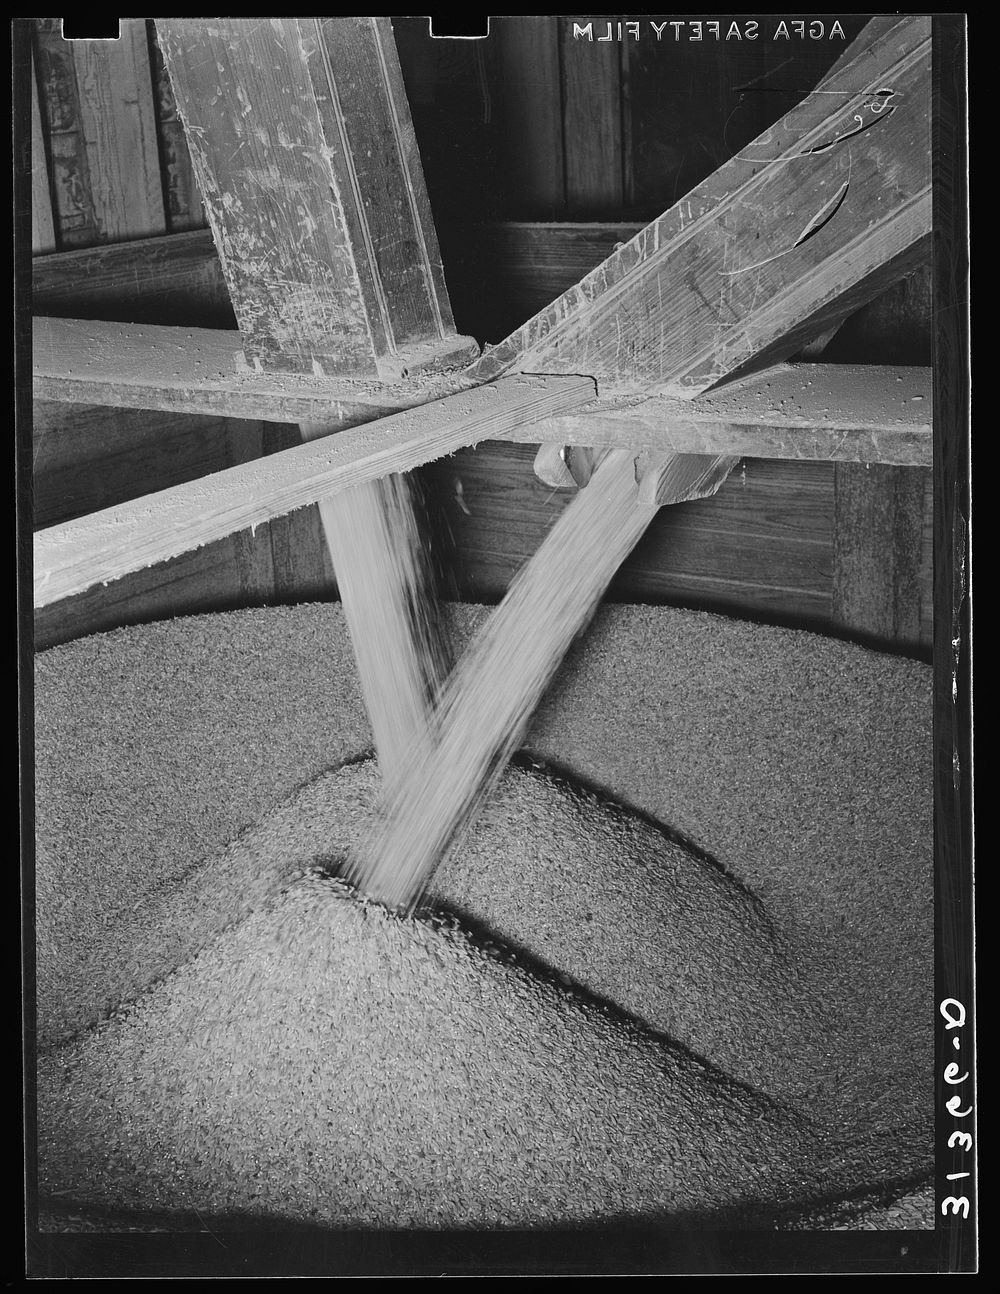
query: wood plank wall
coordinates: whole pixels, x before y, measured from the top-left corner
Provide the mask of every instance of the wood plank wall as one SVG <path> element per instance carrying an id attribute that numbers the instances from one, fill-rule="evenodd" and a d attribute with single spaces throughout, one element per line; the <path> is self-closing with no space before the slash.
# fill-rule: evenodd
<path id="1" fill-rule="evenodd" d="M 156 43 L 151 19 L 121 19 L 119 41 L 63 40 L 60 19 L 34 18 L 33 51 L 43 145 L 33 156 L 33 180 L 37 176 L 36 207 L 40 230 L 51 224 L 54 236 L 46 249 L 63 250 L 206 226 L 182 130 Z M 46 217 L 45 191 L 50 195 Z"/>
<path id="2" fill-rule="evenodd" d="M 696 61 L 670 44 L 572 41 L 572 18 L 496 19 L 490 42 L 429 41 L 424 19 L 393 20 L 459 330 L 495 342 L 583 275 L 623 240 L 789 108 L 817 81 L 841 47 L 809 46 L 703 47 Z M 149 22 L 122 20 L 123 41 L 85 51 L 62 39 L 58 20 L 36 19 L 32 189 L 37 313 L 232 327 L 233 320 L 191 173 L 184 137 Z M 914 468 L 883 471 L 753 460 L 737 471 L 716 498 L 665 510 L 615 582 L 611 597 L 676 603 L 844 634 L 883 647 L 927 656 L 931 637 L 931 475 Z M 35 524 L 46 525 L 297 442 L 296 430 L 246 422 L 40 404 L 35 412 Z M 126 623 L 208 609 L 336 596 L 314 508 L 43 611 L 35 624 L 38 646 Z M 494 602 L 569 499 L 536 482 L 530 447 L 491 443 L 431 466 L 423 473 L 442 536 L 451 535 L 450 592 Z M 853 318 L 827 346 L 823 358 L 839 362 L 930 363 L 930 277 L 914 275 Z M 129 242 L 151 232 L 178 236 L 151 242 Z M 865 16 L 844 19 L 851 36 Z"/>

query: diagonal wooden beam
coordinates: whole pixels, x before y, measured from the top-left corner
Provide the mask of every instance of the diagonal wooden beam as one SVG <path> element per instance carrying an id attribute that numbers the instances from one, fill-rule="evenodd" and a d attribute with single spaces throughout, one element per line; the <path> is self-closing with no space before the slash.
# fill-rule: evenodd
<path id="1" fill-rule="evenodd" d="M 487 381 L 504 372 L 586 372 L 598 378 L 602 390 L 658 390 L 690 399 L 748 365 L 782 359 L 872 297 L 923 258 L 931 226 L 930 132 L 930 16 L 879 18 L 868 24 L 817 89 L 792 111 L 568 291 L 467 369 L 471 377 Z"/>
<path id="2" fill-rule="evenodd" d="M 162 19 L 157 30 L 237 319 L 246 361 L 259 371 L 399 378 L 414 348 L 453 352 L 458 345 L 420 161 L 388 18 L 353 17 L 333 19 Z M 446 649 L 437 622 L 432 566 L 421 551 L 418 510 L 411 485 L 392 475 L 319 502 L 320 519 L 337 578 L 384 780 L 392 775 L 400 748 L 426 730 L 428 709 L 445 667 Z M 339 425 L 324 420 L 300 423 L 304 440 L 320 437 Z"/>
<path id="3" fill-rule="evenodd" d="M 502 436 L 533 421 L 588 404 L 595 396 L 595 383 L 587 377 L 530 378 L 515 376 L 299 446 L 46 529 L 34 536 L 34 606 L 44 606 L 244 529 L 248 529 L 325 497 L 393 473 L 403 472 L 477 442 Z"/>
<path id="4" fill-rule="evenodd" d="M 414 135 L 389 22 L 386 18 L 304 19 L 157 18 L 157 32 L 250 365 L 269 370 L 398 376 L 397 352 L 414 342 L 454 336 L 455 331 Z"/>

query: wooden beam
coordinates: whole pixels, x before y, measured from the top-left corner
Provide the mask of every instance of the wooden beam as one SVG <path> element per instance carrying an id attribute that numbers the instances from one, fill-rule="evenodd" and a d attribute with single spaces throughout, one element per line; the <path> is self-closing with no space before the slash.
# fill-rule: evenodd
<path id="1" fill-rule="evenodd" d="M 207 229 L 207 220 L 194 174 L 186 139 L 160 49 L 155 37 L 150 40 L 150 58 L 157 117 L 168 224 L 171 231 L 177 233 L 193 229 L 205 229 L 211 246 L 211 236 Z"/>
<path id="2" fill-rule="evenodd" d="M 412 345 L 396 356 L 400 369 L 395 382 L 254 371 L 244 360 L 242 334 L 233 330 L 184 328 L 81 320 L 39 319 L 33 320 L 33 388 L 36 398 L 258 418 L 281 422 L 323 419 L 345 421 L 376 417 L 449 391 L 473 385 L 461 376 L 434 380 L 434 370 L 458 364 L 479 350 L 471 339 L 454 336 Z"/>
<path id="3" fill-rule="evenodd" d="M 35 315 L 159 324 L 180 324 L 232 329 L 236 322 L 210 230 L 200 229 L 187 233 L 36 256 L 32 266 L 32 301 Z M 450 294 L 455 310 L 462 308 L 463 328 L 479 337 L 501 337 L 564 293 L 643 228 L 642 224 L 495 222 L 457 228 L 437 227 L 447 251 Z M 930 253 L 917 269 L 860 309 L 841 327 L 837 341 L 838 359 L 863 360 L 871 339 L 878 335 L 880 363 L 928 364 L 932 330 L 929 299 Z M 898 343 L 895 354 L 884 354 L 886 328 L 891 326 Z"/>
<path id="4" fill-rule="evenodd" d="M 37 533 L 34 546 L 35 606 L 43 606 L 179 554 L 392 472 L 403 472 L 482 440 L 505 435 L 515 426 L 583 405 L 594 398 L 595 386 L 589 377 L 517 377 L 459 394 L 245 464 Z"/>
<path id="5" fill-rule="evenodd" d="M 57 243 L 63 248 L 99 242 L 100 234 L 93 205 L 87 153 L 81 122 L 81 97 L 73 54 L 74 42 L 65 41 L 61 33 L 61 20 L 57 18 L 34 18 L 36 63 L 43 118 L 47 130 Z"/>
<path id="6" fill-rule="evenodd" d="M 240 327 L 243 353 L 258 370 L 400 377 L 412 349 L 438 357 L 462 346 L 455 332 L 417 147 L 388 19 L 163 20 L 161 40 Z M 431 566 L 420 546 L 420 519 L 410 482 L 392 472 L 318 503 L 325 540 L 335 570 L 384 783 L 428 729 L 430 705 L 447 664 Z M 301 421 L 303 439 L 326 435 L 344 420 Z"/>
<path id="7" fill-rule="evenodd" d="M 455 334 L 415 141 L 388 19 L 169 19 L 157 21 L 158 37 L 187 133 L 192 159 L 244 339 L 244 351 L 251 365 L 272 370 L 390 376 L 399 374 L 398 353 L 413 342 Z"/>
<path id="8" fill-rule="evenodd" d="M 76 249 L 35 258 L 32 265 L 32 314 L 92 321 L 107 320 L 159 324 L 198 324 L 205 329 L 234 331 L 236 323 L 226 284 L 209 229 L 198 229 L 189 232 Z"/>
<path id="9" fill-rule="evenodd" d="M 53 252 L 55 248 L 55 237 L 48 167 L 39 106 L 37 79 L 32 62 L 30 91 L 31 99 L 31 180 L 32 206 L 32 254 Z"/>
<path id="10" fill-rule="evenodd" d="M 598 378 L 603 391 L 660 388 L 681 398 L 697 395 L 748 364 L 785 357 L 871 297 L 922 258 L 931 229 L 929 126 L 930 100 L 930 18 L 875 19 L 839 61 L 819 89 L 579 283 L 470 368 L 470 376 L 486 381 L 506 371 L 587 372 Z"/>
<path id="11" fill-rule="evenodd" d="M 637 400 L 600 399 L 584 409 L 546 420 L 510 437 L 525 443 L 635 449 L 652 453 L 721 454 L 774 459 L 782 458 L 924 466 L 931 462 L 932 371 L 924 368 L 812 364 L 783 364 L 690 401 L 659 395 Z"/>
<path id="12" fill-rule="evenodd" d="M 925 609 L 922 605 L 922 558 L 925 509 L 925 480 L 922 473 L 913 473 L 894 466 L 838 463 L 835 474 L 834 545 L 832 612 L 835 624 L 874 646 L 891 646 L 898 650 L 915 650 L 920 644 Z"/>
<path id="13" fill-rule="evenodd" d="M 567 207 L 571 213 L 591 219 L 619 212 L 624 205 L 620 46 L 616 41 L 595 45 L 573 39 L 571 24 L 561 19 L 559 26 L 562 81 L 564 156 Z"/>
<path id="14" fill-rule="evenodd" d="M 633 400 L 598 398 L 588 408 L 510 429 L 505 438 L 536 444 L 549 443 L 670 452 L 890 463 L 915 466 L 930 464 L 932 382 L 929 368 L 816 365 L 782 365 L 689 402 L 661 395 Z M 235 365 L 241 339 L 234 331 L 131 326 L 79 320 L 35 320 L 35 398 L 288 422 L 325 421 L 327 429 L 369 420 L 463 389 L 468 379 L 452 373 L 392 384 L 257 373 Z"/>
<path id="15" fill-rule="evenodd" d="M 80 119 L 87 155 L 93 205 L 101 242 L 163 233 L 167 229 L 160 172 L 146 24 L 143 18 L 120 19 L 120 35 L 118 41 L 80 40 L 71 42 L 80 93 Z"/>
<path id="16" fill-rule="evenodd" d="M 505 174 L 507 191 L 517 195 L 518 203 L 537 217 L 561 215 L 565 208 L 565 187 L 558 19 L 552 16 L 500 17 L 492 19 L 491 28 L 499 62 Z"/>

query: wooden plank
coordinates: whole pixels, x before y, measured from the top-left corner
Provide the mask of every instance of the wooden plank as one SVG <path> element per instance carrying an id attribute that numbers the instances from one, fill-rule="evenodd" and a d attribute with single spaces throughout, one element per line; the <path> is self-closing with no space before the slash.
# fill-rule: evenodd
<path id="1" fill-rule="evenodd" d="M 159 19 L 157 34 L 186 128 L 194 164 L 251 364 L 274 370 L 392 376 L 400 370 L 394 356 L 413 342 L 445 338 L 454 332 L 433 227 L 424 223 L 427 203 L 387 19 L 354 18 L 333 20 Z"/>
<path id="2" fill-rule="evenodd" d="M 262 455 L 262 423 L 36 402 L 33 413 L 33 509 L 35 526 L 46 526 L 139 497 L 150 490 L 189 480 Z M 229 537 L 189 554 L 41 610 L 35 620 L 35 644 L 38 649 L 79 636 L 126 624 L 206 610 L 259 604 L 273 599 L 275 582 L 268 526 Z"/>
<path id="3" fill-rule="evenodd" d="M 839 62 L 817 92 L 548 308 L 471 367 L 469 375 L 485 381 L 513 367 L 523 371 L 585 371 L 599 378 L 603 390 L 660 387 L 676 397 L 693 397 L 749 364 L 787 356 L 920 262 L 930 231 L 929 101 L 930 20 L 922 17 L 876 19 Z M 893 103 L 870 93 L 874 81 L 893 91 Z"/>
<path id="4" fill-rule="evenodd" d="M 439 249 L 399 63 L 388 18 L 322 19 L 322 47 L 329 62 L 330 80 L 314 84 L 321 107 L 331 79 L 335 89 L 337 123 L 348 153 L 364 228 L 357 231 L 371 245 L 380 294 L 384 298 L 385 326 L 393 350 L 433 337 L 455 333 Z"/>
<path id="5" fill-rule="evenodd" d="M 830 629 L 833 508 L 833 466 L 825 463 L 755 460 L 736 470 L 713 498 L 660 510 L 634 553 L 626 560 L 607 593 L 613 600 L 668 603 Z M 448 558 L 460 598 L 491 603 L 501 600 L 519 568 L 528 561 L 574 495 L 544 487 L 534 475 L 531 447 L 491 441 L 429 465 L 423 472 L 434 512 L 442 518 L 441 534 L 451 534 Z"/>
<path id="6" fill-rule="evenodd" d="M 562 214 L 566 205 L 561 101 L 558 20 L 553 17 L 500 17 L 492 19 L 491 36 L 496 43 L 501 83 L 504 152 L 503 161 L 509 189 L 523 213 L 539 220 Z"/>
<path id="7" fill-rule="evenodd" d="M 207 218 L 201 200 L 182 123 L 180 119 L 170 82 L 156 38 L 152 21 L 147 19 L 147 25 L 157 127 L 162 163 L 162 173 L 168 228 L 174 233 L 207 227 Z M 218 266 L 217 258 L 211 246 L 212 256 Z"/>
<path id="8" fill-rule="evenodd" d="M 99 583 L 78 596 L 34 610 L 34 647 L 40 650 L 90 634 L 112 630 L 122 626 L 259 605 L 264 600 L 252 585 L 245 589 L 239 554 L 240 536 L 228 537 L 103 586 Z M 254 542 L 267 549 L 267 527 L 258 529 Z"/>
<path id="9" fill-rule="evenodd" d="M 294 603 L 310 600 L 330 600 L 338 596 L 335 574 L 325 539 L 317 504 L 312 504 L 285 515 L 273 518 L 266 524 L 270 533 L 274 580 L 274 597 L 277 602 Z M 299 424 L 264 423 L 264 452 L 270 456 L 303 443 Z"/>
<path id="10" fill-rule="evenodd" d="M 660 40 L 644 39 L 626 44 L 629 92 L 624 123 L 631 146 L 629 205 L 651 216 L 660 214 L 702 181 L 736 152 L 736 145 L 727 139 L 720 120 L 721 96 L 720 73 L 733 55 L 733 42 L 685 47 L 683 58 L 678 59 L 678 48 L 669 25 Z M 816 78 L 802 87 L 801 99 L 816 82 Z"/>
<path id="11" fill-rule="evenodd" d="M 911 651 L 920 646 L 926 613 L 923 601 L 929 591 L 922 577 L 926 487 L 924 474 L 892 466 L 842 463 L 836 466 L 834 565 L 832 604 L 834 622 L 872 645 Z"/>
<path id="12" fill-rule="evenodd" d="M 781 366 L 692 402 L 661 396 L 632 401 L 597 399 L 587 409 L 509 429 L 509 437 L 536 444 L 550 442 L 684 453 L 715 453 L 922 465 L 930 461 L 931 374 L 929 369 L 820 365 Z M 462 385 L 451 376 L 391 386 L 235 371 L 233 361 L 240 335 L 216 330 L 126 327 L 78 321 L 36 320 L 34 361 L 36 398 L 249 417 L 278 422 L 340 419 L 341 426 L 440 397 Z"/>
<path id="13" fill-rule="evenodd" d="M 589 219 L 619 215 L 624 204 L 623 178 L 620 46 L 618 42 L 592 43 L 573 39 L 573 24 L 564 18 L 560 22 L 560 51 L 562 64 L 564 149 L 567 208 L 572 215 Z"/>
<path id="14" fill-rule="evenodd" d="M 145 19 L 121 19 L 119 41 L 81 40 L 71 42 L 80 96 L 80 121 L 87 153 L 93 206 L 101 241 L 115 241 L 164 233 L 166 225 L 160 174 Z"/>
<path id="15" fill-rule="evenodd" d="M 31 156 L 32 178 L 32 254 L 53 252 L 56 247 L 48 167 L 39 104 L 37 78 L 32 64 L 31 75 Z"/>
<path id="16" fill-rule="evenodd" d="M 58 242 L 61 248 L 92 244 L 99 241 L 99 232 L 93 205 L 87 151 L 82 129 L 79 93 L 71 43 L 62 39 L 60 19 L 40 18 L 34 20 L 38 79 L 43 108 L 42 115 L 48 138 Z"/>
<path id="17" fill-rule="evenodd" d="M 424 401 L 432 395 L 472 385 L 460 375 L 434 379 L 434 369 L 459 362 L 479 349 L 470 339 L 457 337 L 412 346 L 396 357 L 408 377 L 395 383 L 253 371 L 244 363 L 241 332 L 225 330 L 140 326 L 89 320 L 34 319 L 33 329 L 34 390 L 36 398 L 253 417 L 274 421 L 322 419 L 344 422 L 377 416 Z"/>
<path id="18" fill-rule="evenodd" d="M 349 177 L 337 174 L 329 158 L 333 149 L 342 154 L 341 141 L 327 139 L 318 111 L 298 27 L 282 21 L 244 20 L 159 19 L 157 37 L 187 132 L 192 161 L 231 292 L 249 362 L 273 368 L 285 361 L 293 370 L 310 371 L 314 360 L 322 371 L 378 374 L 372 355 L 379 312 L 370 318 L 352 251 L 342 186 L 350 197 Z M 258 90 L 258 102 L 248 101 L 243 82 Z M 279 266 L 271 264 L 278 247 L 283 252 Z"/>
<path id="19" fill-rule="evenodd" d="M 35 538 L 35 605 L 40 606 L 68 597 L 93 585 L 145 567 L 394 471 L 400 472 L 495 435 L 515 425 L 583 404 L 594 397 L 594 381 L 583 377 L 520 378 L 461 393 L 382 420 L 344 431 L 244 466 L 234 468 L 39 533 Z"/>
<path id="20" fill-rule="evenodd" d="M 36 529 L 54 525 L 136 498 L 153 491 L 192 481 L 235 464 L 263 456 L 262 424 L 251 421 L 36 401 L 33 410 L 33 521 Z"/>
<path id="21" fill-rule="evenodd" d="M 607 448 L 625 447 L 657 453 L 709 454 L 927 466 L 932 452 L 932 371 L 924 368 L 825 364 L 786 364 L 721 388 L 692 402 L 659 395 L 635 401 L 599 400 L 584 409 L 549 419 L 511 437 L 529 443 L 556 443 Z"/>
<path id="22" fill-rule="evenodd" d="M 33 268 L 33 308 L 37 315 L 140 322 L 198 324 L 215 328 L 233 328 L 235 323 L 225 282 L 210 231 L 200 230 L 184 234 L 56 253 L 34 259 Z M 499 222 L 439 231 L 449 245 L 449 277 L 453 301 L 461 297 L 477 336 L 503 337 L 581 279 L 643 228 L 637 223 L 565 223 Z M 856 312 L 841 326 L 827 357 L 842 363 L 866 362 L 873 340 L 878 337 L 880 362 L 928 365 L 932 333 L 929 261 Z M 892 351 L 884 349 L 891 335 Z"/>
<path id="23" fill-rule="evenodd" d="M 207 329 L 235 329 L 235 318 L 210 231 L 197 231 L 72 250 L 34 259 L 32 267 L 32 307 L 35 315 L 93 320 L 126 320 L 137 323 L 188 324 L 195 322 Z"/>

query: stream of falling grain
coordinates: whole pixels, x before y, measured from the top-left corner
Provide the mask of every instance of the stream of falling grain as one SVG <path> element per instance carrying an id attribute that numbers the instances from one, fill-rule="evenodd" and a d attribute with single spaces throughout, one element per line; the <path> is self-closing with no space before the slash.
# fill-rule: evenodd
<path id="1" fill-rule="evenodd" d="M 405 755 L 425 751 L 438 690 L 447 670 L 449 653 L 437 598 L 431 558 L 420 532 L 418 487 L 411 477 L 395 474 L 349 489 L 319 506 L 354 651 L 385 790 L 393 788 L 405 772 Z"/>
<path id="2" fill-rule="evenodd" d="M 441 692 L 432 739 L 420 735 L 409 745 L 401 774 L 384 787 L 381 812 L 369 836 L 346 866 L 346 876 L 358 889 L 391 908 L 414 909 L 443 854 L 467 826 L 520 743 L 531 716 L 570 645 L 592 617 L 607 586 L 656 513 L 658 506 L 639 504 L 632 452 L 612 451 L 559 518 L 536 555 L 518 574 L 502 602 L 452 673 Z"/>

